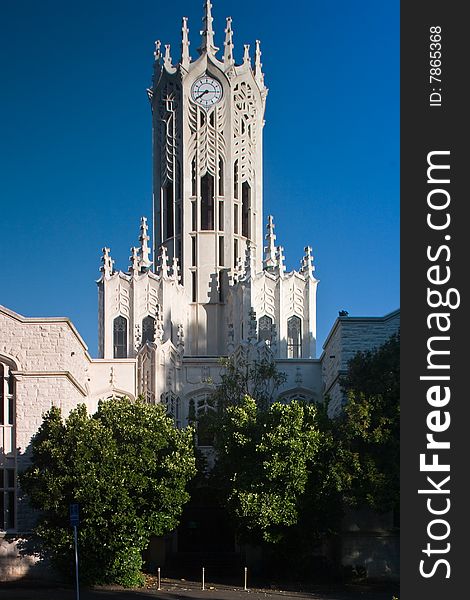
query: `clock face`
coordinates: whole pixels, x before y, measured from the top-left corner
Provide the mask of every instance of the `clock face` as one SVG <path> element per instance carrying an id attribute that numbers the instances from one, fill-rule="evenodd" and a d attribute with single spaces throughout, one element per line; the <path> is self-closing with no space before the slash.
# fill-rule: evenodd
<path id="1" fill-rule="evenodd" d="M 191 97 L 194 102 L 205 108 L 208 108 L 214 105 L 222 99 L 223 92 L 221 83 L 215 79 L 209 76 L 204 76 L 195 81 L 191 89 Z"/>

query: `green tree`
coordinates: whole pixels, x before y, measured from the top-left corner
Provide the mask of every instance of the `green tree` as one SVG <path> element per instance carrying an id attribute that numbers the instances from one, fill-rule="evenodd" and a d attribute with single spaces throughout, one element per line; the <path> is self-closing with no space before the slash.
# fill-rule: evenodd
<path id="1" fill-rule="evenodd" d="M 267 360 L 251 361 L 247 359 L 230 357 L 221 359 L 220 364 L 223 369 L 220 382 L 216 387 L 213 394 L 213 398 L 220 412 L 229 406 L 235 406 L 243 402 L 246 396 L 253 398 L 261 409 L 268 409 L 276 397 L 277 390 L 286 381 L 286 375 L 278 371 L 275 362 Z"/>
<path id="2" fill-rule="evenodd" d="M 399 502 L 399 424 L 400 410 L 400 337 L 397 333 L 376 350 L 357 353 L 349 363 L 347 373 L 343 380 L 342 385 L 347 394 L 347 401 L 343 413 L 337 421 L 336 437 L 344 452 L 344 459 L 351 475 L 350 490 L 344 496 L 348 503 L 354 505 L 367 505 L 375 510 L 382 512 L 392 509 L 398 510 Z"/>
<path id="3" fill-rule="evenodd" d="M 216 471 L 228 509 L 235 521 L 241 538 L 250 541 L 280 542 L 287 528 L 297 522 L 299 500 L 305 490 L 308 478 L 308 467 L 318 451 L 320 435 L 315 423 L 316 407 L 293 401 L 288 406 L 277 402 L 265 410 L 252 397 L 246 396 L 236 405 L 228 406 L 220 421 L 216 439 L 217 462 Z"/>
<path id="4" fill-rule="evenodd" d="M 21 486 L 33 507 L 41 511 L 36 531 L 42 542 L 45 553 L 66 576 L 73 572 L 73 538 L 68 515 L 70 503 L 79 503 L 80 509 L 79 542 L 82 579 L 89 583 L 118 583 L 128 586 L 141 585 L 142 552 L 147 546 L 151 535 L 161 535 L 176 528 L 184 504 L 189 499 L 186 486 L 195 473 L 195 465 L 192 429 L 177 430 L 161 406 L 150 405 L 138 400 L 115 399 L 100 402 L 97 413 L 90 417 L 82 404 L 63 421 L 59 408 L 51 408 L 46 414 L 39 430 L 32 442 L 32 464 L 20 477 Z"/>

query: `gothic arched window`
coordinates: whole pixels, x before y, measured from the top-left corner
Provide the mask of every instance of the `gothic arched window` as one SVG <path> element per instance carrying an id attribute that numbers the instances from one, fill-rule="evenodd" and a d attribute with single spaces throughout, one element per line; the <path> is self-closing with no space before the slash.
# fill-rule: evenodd
<path id="1" fill-rule="evenodd" d="M 207 172 L 201 179 L 201 230 L 214 230 L 214 177 Z"/>
<path id="2" fill-rule="evenodd" d="M 14 430 L 15 418 L 15 381 L 11 371 L 16 369 L 13 364 L 0 359 L 0 479 L 0 530 L 10 530 L 15 528 L 16 500 L 15 434 Z"/>
<path id="3" fill-rule="evenodd" d="M 168 181 L 165 185 L 163 189 L 163 202 L 164 212 L 165 234 L 166 239 L 170 238 L 174 236 L 174 226 L 173 203 L 174 197 L 173 190 L 173 186 L 172 182 Z"/>
<path id="4" fill-rule="evenodd" d="M 142 322 L 142 346 L 147 342 L 155 342 L 155 319 L 150 316 L 146 316 Z"/>
<path id="5" fill-rule="evenodd" d="M 301 325 L 301 320 L 298 316 L 293 316 L 288 319 L 287 326 L 287 342 L 288 358 L 301 358 L 301 342 L 302 338 Z"/>
<path id="6" fill-rule="evenodd" d="M 273 321 L 271 317 L 264 315 L 259 319 L 258 328 L 258 337 L 259 341 L 265 341 L 268 346 L 271 346 L 272 340 L 272 335 Z"/>
<path id="7" fill-rule="evenodd" d="M 248 182 L 244 181 L 242 185 L 242 235 L 247 238 L 251 237 L 250 236 L 250 215 L 251 193 L 251 188 Z"/>
<path id="8" fill-rule="evenodd" d="M 197 424 L 197 440 L 199 446 L 214 446 L 214 425 L 213 417 L 216 411 L 216 403 L 209 391 L 195 396 L 190 401 L 190 410 L 189 419 L 195 419 Z"/>
<path id="9" fill-rule="evenodd" d="M 114 358 L 127 358 L 127 322 L 126 318 L 122 316 L 117 316 L 114 320 L 113 324 Z"/>
<path id="10" fill-rule="evenodd" d="M 180 398 L 171 391 L 161 394 L 161 401 L 166 407 L 167 413 L 173 420 L 176 428 L 181 428 L 180 409 Z"/>

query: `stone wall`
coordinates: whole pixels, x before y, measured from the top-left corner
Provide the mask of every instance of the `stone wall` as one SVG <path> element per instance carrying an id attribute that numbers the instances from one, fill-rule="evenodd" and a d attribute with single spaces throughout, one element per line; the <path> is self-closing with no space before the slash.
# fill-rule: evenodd
<path id="1" fill-rule="evenodd" d="M 323 346 L 324 350 L 321 357 L 324 394 L 330 396 L 329 416 L 337 414 L 341 408 L 344 398 L 340 384 L 340 377 L 346 373 L 349 361 L 359 351 L 371 350 L 380 346 L 399 330 L 400 322 L 400 314 L 398 310 L 383 317 L 339 317 L 335 322 L 330 333 Z"/>

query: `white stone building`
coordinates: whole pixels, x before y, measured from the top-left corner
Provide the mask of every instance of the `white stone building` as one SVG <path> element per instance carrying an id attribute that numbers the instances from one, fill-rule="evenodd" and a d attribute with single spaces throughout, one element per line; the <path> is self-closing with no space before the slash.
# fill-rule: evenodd
<path id="1" fill-rule="evenodd" d="M 27 464 L 30 440 L 40 425 L 43 412 L 55 404 L 66 414 L 81 402 L 93 413 L 100 398 L 143 395 L 150 402 L 164 402 L 178 427 L 186 425 L 190 410 L 199 416 L 212 408 L 207 399 L 220 375 L 219 357 L 235 354 L 255 359 L 273 358 L 287 379 L 280 392 L 284 400 L 295 398 L 321 402 L 326 387 L 339 407 L 341 400 L 338 378 L 352 352 L 380 344 L 398 325 L 397 313 L 383 319 L 337 319 L 321 357 L 316 359 L 316 280 L 311 248 L 307 246 L 298 271 L 286 272 L 282 246 L 277 246 L 272 216 L 263 228 L 263 141 L 264 111 L 267 93 L 262 70 L 260 45 L 257 41 L 253 60 L 246 45 L 242 64 L 236 64 L 233 54 L 231 19 L 227 19 L 223 52 L 215 48 L 210 0 L 204 4 L 204 25 L 198 58 L 190 59 L 187 19 L 183 19 L 181 55 L 176 65 L 167 46 L 162 54 L 160 42 L 156 44 L 153 83 L 148 92 L 153 118 L 154 241 L 152 262 L 147 219 L 141 218 L 139 244 L 131 249 L 130 265 L 126 271 L 116 271 L 108 248 L 103 249 L 101 276 L 98 282 L 99 312 L 99 358 L 93 360 L 74 325 L 66 318 L 26 318 L 0 306 L 0 580 L 21 576 L 29 570 L 32 558 L 18 558 L 15 538 L 31 529 L 34 517 L 19 495 L 15 474 Z"/>

